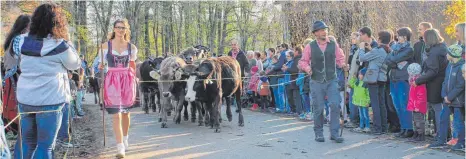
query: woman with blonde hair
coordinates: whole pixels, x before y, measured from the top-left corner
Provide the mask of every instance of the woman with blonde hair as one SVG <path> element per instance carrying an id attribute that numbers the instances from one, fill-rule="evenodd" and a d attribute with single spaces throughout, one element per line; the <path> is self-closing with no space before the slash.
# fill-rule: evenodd
<path id="1" fill-rule="evenodd" d="M 448 62 L 446 57 L 447 55 L 448 49 L 445 43 L 438 30 L 434 29 L 429 29 L 424 32 L 424 37 L 426 48 L 425 50 L 427 58 L 423 62 L 422 67 L 422 71 L 421 75 L 415 81 L 415 86 L 418 85 L 426 84 L 427 90 L 427 97 L 428 107 L 432 107 L 434 111 L 436 130 L 437 134 L 439 132 L 441 115 L 443 104 L 443 99 L 441 96 L 442 84 L 445 78 L 445 73 Z M 435 148 L 442 147 L 447 141 L 440 141 L 439 135 L 437 135 L 435 142 L 430 145 L 429 144 L 429 148 Z"/>
<path id="2" fill-rule="evenodd" d="M 109 41 L 101 45 L 101 50 L 103 51 L 104 57 L 99 59 L 100 60 L 104 59 L 107 69 L 106 75 L 104 81 L 104 105 L 107 112 L 112 115 L 113 123 L 113 128 L 117 143 L 117 152 L 116 156 L 119 158 L 125 157 L 125 150 L 129 149 L 128 139 L 130 123 L 130 112 L 129 108 L 134 104 L 136 94 L 135 71 L 135 63 L 137 56 L 137 50 L 136 46 L 130 43 L 130 27 L 127 20 L 123 19 L 124 20 L 116 20 L 113 25 L 113 32 Z M 104 66 L 100 64 L 100 69 L 104 69 Z"/>

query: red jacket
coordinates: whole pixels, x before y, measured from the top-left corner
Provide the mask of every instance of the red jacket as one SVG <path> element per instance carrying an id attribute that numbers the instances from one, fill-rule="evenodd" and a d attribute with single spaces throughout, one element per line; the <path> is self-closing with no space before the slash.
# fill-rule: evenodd
<path id="1" fill-rule="evenodd" d="M 423 85 L 415 86 L 411 85 L 410 88 L 409 94 L 409 98 L 407 108 L 408 111 L 419 112 L 425 114 L 426 114 L 427 108 L 427 90 L 425 84 L 421 84 Z"/>

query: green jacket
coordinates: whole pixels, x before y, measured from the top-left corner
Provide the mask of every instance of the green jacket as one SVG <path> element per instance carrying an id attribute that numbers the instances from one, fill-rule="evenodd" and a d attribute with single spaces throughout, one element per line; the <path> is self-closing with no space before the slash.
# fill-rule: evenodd
<path id="1" fill-rule="evenodd" d="M 352 101 L 354 105 L 363 107 L 367 107 L 370 103 L 370 98 L 368 89 L 363 86 L 364 82 L 360 81 L 356 86 L 356 79 L 357 78 L 353 77 L 349 80 L 349 86 L 353 88 L 353 92 Z"/>

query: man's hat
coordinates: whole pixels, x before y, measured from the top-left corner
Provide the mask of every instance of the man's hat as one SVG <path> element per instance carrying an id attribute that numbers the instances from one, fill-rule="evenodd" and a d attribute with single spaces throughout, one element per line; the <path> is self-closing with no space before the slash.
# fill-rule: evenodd
<path id="1" fill-rule="evenodd" d="M 320 21 L 316 21 L 316 23 L 315 21 L 312 27 L 312 33 L 316 32 L 317 31 L 322 29 L 329 28 L 324 22 Z"/>

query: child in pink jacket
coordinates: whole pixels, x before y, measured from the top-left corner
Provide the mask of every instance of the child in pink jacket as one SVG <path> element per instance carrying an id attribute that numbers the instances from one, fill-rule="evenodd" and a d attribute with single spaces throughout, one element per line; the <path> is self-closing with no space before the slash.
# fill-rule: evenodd
<path id="1" fill-rule="evenodd" d="M 257 110 L 258 106 L 258 98 L 260 98 L 257 93 L 257 88 L 259 81 L 259 77 L 258 68 L 257 66 L 253 66 L 250 71 L 251 75 L 251 78 L 249 80 L 248 87 L 248 91 L 252 91 L 253 97 L 253 101 L 254 101 L 253 105 L 252 110 Z"/>
<path id="2" fill-rule="evenodd" d="M 410 86 L 409 97 L 408 101 L 407 110 L 413 112 L 413 124 L 415 129 L 414 140 L 417 141 L 424 141 L 425 139 L 425 122 L 424 117 L 426 113 L 427 109 L 427 92 L 425 84 L 420 85 L 416 86 L 414 82 L 420 75 L 422 70 L 421 66 L 417 63 L 413 63 L 408 66 L 407 70 L 409 75 L 409 80 Z"/>

